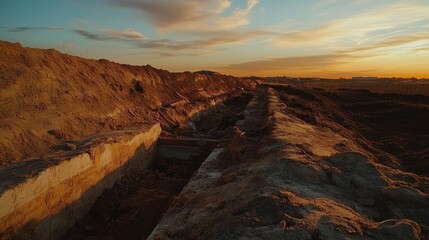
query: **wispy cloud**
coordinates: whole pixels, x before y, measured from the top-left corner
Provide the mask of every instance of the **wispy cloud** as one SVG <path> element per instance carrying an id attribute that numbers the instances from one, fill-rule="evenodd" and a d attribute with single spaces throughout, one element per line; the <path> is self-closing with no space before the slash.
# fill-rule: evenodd
<path id="1" fill-rule="evenodd" d="M 168 57 L 174 57 L 178 55 L 176 54 L 171 52 L 159 51 L 155 51 L 157 50 L 153 51 L 152 50 L 152 54 L 155 54 L 159 56 Z"/>
<path id="2" fill-rule="evenodd" d="M 414 50 L 420 52 L 425 51 L 429 51 L 429 45 L 428 47 L 423 47 L 417 48 Z"/>
<path id="3" fill-rule="evenodd" d="M 128 41 L 130 43 L 139 48 L 148 49 L 160 49 L 174 51 L 197 49 L 201 50 L 216 46 L 234 44 L 243 43 L 273 34 L 272 32 L 254 30 L 256 31 L 228 32 L 222 32 L 222 34 L 212 36 L 208 36 L 205 38 L 185 41 L 181 41 L 168 39 L 150 40 L 144 37 L 144 35 L 133 30 L 129 30 L 119 31 L 107 29 L 102 29 L 99 31 L 90 31 L 81 29 L 77 29 L 72 31 L 88 39 L 99 41 L 122 40 Z M 164 52 L 161 55 L 167 56 L 173 54 Z"/>
<path id="4" fill-rule="evenodd" d="M 259 2 L 259 0 L 247 0 L 245 6 L 231 9 L 231 0 L 175 0 L 174 2 L 167 0 L 109 0 L 110 5 L 130 9 L 136 10 L 142 13 L 145 18 L 149 20 L 155 28 L 162 31 L 173 32 L 168 38 L 157 39 L 152 37 L 148 39 L 143 34 L 131 29 L 120 31 L 109 29 L 101 29 L 94 31 L 78 28 L 74 32 L 88 39 L 100 41 L 119 40 L 126 40 L 138 48 L 149 49 L 158 52 L 160 56 L 170 56 L 178 54 L 170 51 L 195 50 L 195 49 L 204 50 L 210 50 L 210 48 L 225 45 L 244 43 L 264 37 L 272 36 L 275 33 L 251 28 L 239 28 L 247 25 L 251 22 L 248 17 L 250 13 Z M 186 40 L 176 40 L 176 33 L 186 34 Z M 231 11 L 229 14 L 225 14 L 227 9 Z"/>
<path id="5" fill-rule="evenodd" d="M 273 41 L 278 46 L 288 46 L 292 44 L 316 44 L 320 45 L 327 44 L 330 46 L 341 43 L 340 47 L 344 46 L 361 44 L 367 41 L 376 39 L 378 34 L 382 32 L 405 32 L 410 31 L 409 26 L 414 23 L 429 20 L 429 5 L 403 4 L 394 4 L 371 10 L 361 14 L 337 20 L 311 28 L 284 33 Z M 418 32 L 425 31 L 421 27 L 413 30 Z"/>
<path id="6" fill-rule="evenodd" d="M 337 76 L 349 77 L 362 74 L 364 72 L 375 73 L 374 69 L 367 66 L 354 69 L 353 64 L 357 61 L 365 61 L 370 59 L 374 56 L 369 55 L 365 56 L 356 56 L 340 53 L 335 54 L 314 55 L 290 57 L 279 57 L 267 58 L 258 60 L 232 64 L 215 68 L 215 70 L 229 74 L 238 75 L 278 76 L 282 75 L 295 76 L 318 77 L 339 77 Z"/>
<path id="7" fill-rule="evenodd" d="M 294 57 L 285 57 L 271 58 L 229 65 L 221 68 L 227 70 L 242 70 L 247 71 L 251 70 L 256 72 L 261 71 L 284 70 L 286 71 L 292 69 L 307 69 L 322 68 L 327 66 L 336 65 L 347 63 L 352 59 L 357 58 L 346 54 L 329 54 L 327 55 L 304 56 Z"/>
<path id="8" fill-rule="evenodd" d="M 74 30 L 72 30 L 76 33 L 88 39 L 93 40 L 99 40 L 99 41 L 103 40 L 107 40 L 111 39 L 102 34 L 98 33 L 91 32 L 86 30 L 78 29 Z"/>
<path id="9" fill-rule="evenodd" d="M 111 38 L 119 39 L 123 39 L 130 40 L 130 39 L 137 40 L 142 40 L 147 38 L 141 33 L 132 29 L 118 30 L 104 28 L 100 30 L 107 36 Z"/>
<path id="10" fill-rule="evenodd" d="M 246 31 L 238 33 L 230 32 L 227 35 L 217 36 L 201 39 L 186 41 L 176 41 L 167 39 L 146 41 L 140 42 L 136 45 L 141 48 L 158 49 L 176 50 L 195 49 L 205 49 L 211 47 L 222 45 L 234 44 L 246 42 L 271 34 L 271 33 L 263 31 Z"/>
<path id="11" fill-rule="evenodd" d="M 23 27 L 5 28 L 10 32 L 23 32 L 27 31 L 44 30 L 64 30 L 64 28 L 62 27 L 39 27 L 25 26 L 21 26 Z"/>
<path id="12" fill-rule="evenodd" d="M 231 0 L 176 0 L 173 2 L 169 0 L 110 0 L 110 3 L 114 6 L 122 7 L 140 10 L 145 18 L 149 19 L 153 23 L 156 28 L 169 31 L 185 31 L 198 34 L 202 32 L 230 30 L 249 24 L 248 15 L 254 7 L 258 4 L 259 0 L 247 0 L 247 5 L 243 8 L 237 8 L 229 15 L 225 15 L 225 11 L 231 7 Z M 217 26 L 211 30 L 207 26 Z"/>
<path id="13" fill-rule="evenodd" d="M 408 35 L 404 35 L 394 36 L 372 44 L 367 44 L 363 46 L 356 47 L 343 50 L 339 51 L 342 53 L 356 53 L 364 51 L 376 50 L 381 49 L 387 48 L 398 47 L 412 43 L 423 41 L 427 43 L 429 43 L 429 34 L 425 33 L 426 34 L 422 34 L 418 33 L 420 34 Z"/>
<path id="14" fill-rule="evenodd" d="M 175 0 L 174 2 L 167 0 L 111 0 L 110 3 L 115 6 L 129 8 L 143 12 L 144 16 L 152 21 L 152 23 L 161 28 L 171 28 L 187 24 L 191 24 L 195 21 L 200 21 L 221 13 L 230 6 L 230 1 L 226 0 Z"/>
<path id="15" fill-rule="evenodd" d="M 232 29 L 249 24 L 248 16 L 251 11 L 259 2 L 258 0 L 248 0 L 247 5 L 245 8 L 241 9 L 239 8 L 234 10 L 231 16 L 223 17 L 219 17 L 219 18 L 215 20 L 215 25 L 220 27 L 222 29 Z"/>
<path id="16" fill-rule="evenodd" d="M 143 35 L 143 34 L 132 29 L 119 30 L 109 29 L 104 28 L 98 31 L 93 32 L 91 31 L 80 29 L 76 29 L 72 31 L 88 39 L 93 40 L 103 41 L 106 40 L 123 40 L 128 41 L 143 40 L 147 38 Z"/>
<path id="17" fill-rule="evenodd" d="M 208 53 L 203 51 L 191 52 L 175 52 L 159 50 L 150 51 L 152 52 L 150 53 L 155 54 L 159 56 L 166 57 L 171 57 L 184 56 L 195 57 L 199 57 L 207 55 Z"/>
<path id="18" fill-rule="evenodd" d="M 369 2 L 371 0 L 320 0 L 312 6 L 316 9 L 317 9 L 329 7 L 333 7 L 331 6 L 336 5 L 347 3 L 358 4 Z"/>

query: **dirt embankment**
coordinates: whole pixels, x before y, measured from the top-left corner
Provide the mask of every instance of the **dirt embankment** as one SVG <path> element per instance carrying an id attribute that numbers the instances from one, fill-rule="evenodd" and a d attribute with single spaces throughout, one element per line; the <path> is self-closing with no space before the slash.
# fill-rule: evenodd
<path id="1" fill-rule="evenodd" d="M 364 90 L 350 90 L 345 89 L 333 92 L 329 92 L 319 89 L 314 89 L 295 87 L 277 87 L 281 99 L 287 103 L 289 107 L 287 113 L 299 118 L 310 124 L 331 129 L 356 142 L 362 150 L 373 156 L 380 163 L 425 175 L 429 175 L 429 126 L 426 121 L 429 117 L 429 96 L 421 95 L 382 94 L 374 93 Z"/>
<path id="2" fill-rule="evenodd" d="M 173 73 L 148 66 L 134 66 L 118 64 L 105 60 L 91 60 L 63 54 L 53 49 L 48 50 L 25 48 L 20 45 L 0 41 L 0 133 L 2 137 L 0 141 L 0 166 L 13 162 L 71 147 L 62 143 L 77 140 L 87 135 L 140 124 L 144 122 L 160 122 L 164 129 L 177 127 L 184 124 L 185 119 L 215 103 L 239 93 L 243 89 L 250 89 L 253 85 L 238 78 L 216 74 L 184 73 Z"/>
<path id="3" fill-rule="evenodd" d="M 175 198 L 182 190 L 192 176 L 199 168 L 201 164 L 208 156 L 214 148 L 207 145 L 196 151 L 200 153 L 191 156 L 187 159 L 157 155 L 149 168 L 142 172 L 133 171 L 122 178 L 110 189 L 105 191 L 94 204 L 88 214 L 77 222 L 73 228 L 66 234 L 64 239 L 70 240 L 79 239 L 133 239 L 140 240 L 148 237 Z M 234 124 L 243 118 L 243 111 L 252 96 L 248 95 L 242 95 L 228 100 L 200 114 L 198 119 L 193 119 L 193 123 L 189 129 L 179 129 L 180 137 L 205 137 L 209 139 L 217 139 L 224 140 L 232 134 Z M 167 151 L 161 147 L 158 151 Z M 192 152 L 191 149 L 181 151 Z M 163 144 L 161 139 L 158 146 Z M 203 138 L 198 141 L 205 141 Z"/>
<path id="4" fill-rule="evenodd" d="M 381 118 L 374 112 L 363 109 L 358 113 L 353 113 L 352 108 L 345 103 L 343 95 L 292 87 L 273 87 L 260 94 L 256 101 L 245 110 L 245 119 L 239 125 L 246 133 L 229 145 L 221 160 L 223 164 L 219 179 L 211 188 L 179 195 L 149 239 L 369 239 L 429 239 L 429 178 L 410 173 L 402 164 L 400 156 L 389 152 L 376 144 L 367 131 L 379 129 L 384 136 L 385 126 L 389 126 L 389 119 L 358 123 L 358 116 Z M 378 100 L 379 110 L 383 112 L 383 96 L 373 96 Z M 410 125 L 419 125 L 419 120 L 410 120 Z M 366 102 L 371 98 L 370 94 L 362 101 Z M 415 100 L 404 97 L 408 102 Z M 422 114 L 426 111 L 415 111 Z"/>

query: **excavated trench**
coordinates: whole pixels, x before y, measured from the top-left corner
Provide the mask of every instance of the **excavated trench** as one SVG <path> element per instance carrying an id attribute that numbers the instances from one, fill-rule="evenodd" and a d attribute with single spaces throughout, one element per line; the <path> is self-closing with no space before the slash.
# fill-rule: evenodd
<path id="1" fill-rule="evenodd" d="M 87 215 L 79 220 L 67 233 L 64 238 L 68 240 L 77 239 L 144 239 L 149 236 L 169 207 L 182 190 L 194 173 L 220 142 L 227 140 L 232 133 L 232 128 L 238 120 L 243 119 L 243 111 L 253 96 L 249 94 L 230 99 L 208 110 L 201 112 L 191 119 L 187 127 L 176 129 L 171 129 L 163 133 L 157 144 L 157 152 L 153 159 L 150 167 L 142 171 L 132 171 L 115 183 L 113 187 L 104 191 L 94 204 Z"/>

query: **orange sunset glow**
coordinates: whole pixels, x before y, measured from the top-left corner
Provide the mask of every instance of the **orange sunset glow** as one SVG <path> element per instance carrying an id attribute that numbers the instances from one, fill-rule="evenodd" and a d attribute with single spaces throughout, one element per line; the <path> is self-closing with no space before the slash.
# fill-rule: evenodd
<path id="1" fill-rule="evenodd" d="M 226 0 L 180 1 L 126 0 L 69 1 L 28 1 L 2 1 L 0 39 L 20 42 L 29 47 L 55 48 L 63 52 L 90 58 L 106 58 L 117 62 L 138 65 L 148 64 L 172 71 L 194 71 L 206 69 L 239 76 L 312 76 L 334 78 L 367 75 L 383 77 L 413 77 L 424 78 L 429 76 L 428 58 L 429 54 L 429 3 L 424 0 L 399 1 L 395 0 L 369 1 L 363 0 L 281 1 L 251 0 L 235 1 Z"/>

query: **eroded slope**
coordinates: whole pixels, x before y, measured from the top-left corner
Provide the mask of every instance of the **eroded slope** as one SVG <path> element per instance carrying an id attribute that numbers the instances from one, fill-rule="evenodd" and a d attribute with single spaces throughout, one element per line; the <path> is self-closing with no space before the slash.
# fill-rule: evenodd
<path id="1" fill-rule="evenodd" d="M 160 122 L 164 129 L 177 127 L 195 113 L 251 86 L 237 78 L 215 74 L 171 73 L 148 66 L 135 66 L 123 65 L 104 60 L 90 60 L 63 54 L 55 50 L 46 50 L 25 48 L 20 45 L 0 41 L 0 133 L 2 137 L 0 141 L 0 165 L 6 164 L 35 156 L 69 148 L 71 146 L 62 146 L 64 142 L 78 140 L 88 135 L 140 124 L 144 122 Z"/>

